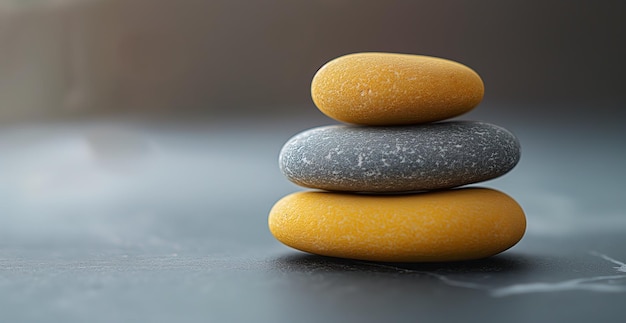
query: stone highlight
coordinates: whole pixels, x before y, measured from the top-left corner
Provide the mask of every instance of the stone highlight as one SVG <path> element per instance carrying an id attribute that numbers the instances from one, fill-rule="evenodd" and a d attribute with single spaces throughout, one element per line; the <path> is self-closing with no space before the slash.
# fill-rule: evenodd
<path id="1" fill-rule="evenodd" d="M 484 85 L 479 75 L 467 66 L 446 59 L 417 55 L 389 53 L 357 53 L 340 57 L 332 60 L 319 69 L 312 80 L 311 93 L 315 105 L 326 115 L 336 120 L 348 123 L 367 125 L 399 125 L 423 123 L 439 121 L 460 115 L 469 111 L 480 103 L 484 94 Z"/>
<path id="2" fill-rule="evenodd" d="M 496 190 L 484 188 L 463 188 L 451 190 L 418 194 L 373 196 L 364 195 L 313 191 L 294 193 L 285 197 L 276 203 L 270 212 L 268 223 L 270 231 L 280 242 L 299 250 L 320 255 L 372 261 L 397 262 L 438 262 L 471 260 L 493 256 L 515 245 L 525 233 L 526 223 L 524 212 L 517 202 L 507 195 Z"/>
<path id="3" fill-rule="evenodd" d="M 445 189 L 484 181 L 498 177 L 510 171 L 520 160 L 520 144 L 514 135 L 501 127 L 484 122 L 464 121 L 453 121 L 420 125 L 388 127 L 376 127 L 345 125 L 324 126 L 305 131 L 291 138 L 283 147 L 279 156 L 280 171 L 293 183 L 306 187 L 334 191 L 367 192 L 403 192 Z"/>

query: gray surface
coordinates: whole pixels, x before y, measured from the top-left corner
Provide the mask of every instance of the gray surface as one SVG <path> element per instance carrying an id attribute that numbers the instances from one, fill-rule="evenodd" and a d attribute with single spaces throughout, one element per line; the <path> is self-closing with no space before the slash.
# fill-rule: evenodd
<path id="1" fill-rule="evenodd" d="M 477 322 L 618 321 L 626 314 L 623 304 L 626 296 L 626 201 L 623 190 L 625 161 L 622 126 L 615 117 L 562 115 L 551 119 L 539 119 L 511 114 L 498 115 L 493 111 L 524 111 L 524 107 L 504 106 L 495 109 L 481 108 L 490 114 L 472 116 L 503 126 L 519 136 L 524 152 L 520 164 L 506 176 L 483 184 L 503 191 L 517 199 L 527 213 L 528 233 L 518 245 L 499 256 L 482 261 L 454 264 L 383 264 L 323 258 L 300 253 L 275 242 L 267 228 L 267 213 L 276 199 L 300 189 L 283 178 L 276 165 L 279 148 L 294 132 L 328 123 L 327 119 L 307 116 L 308 106 L 302 118 L 270 117 L 249 122 L 234 120 L 180 122 L 86 121 L 5 126 L 0 129 L 0 321 L 127 322 L 224 322 L 247 321 L 263 322 L 324 321 L 351 322 L 387 321 L 406 322 L 447 322 L 452 319 Z"/>
<path id="2" fill-rule="evenodd" d="M 488 123 L 467 121 L 452 121 L 420 125 L 388 127 L 374 127 L 335 125 L 314 128 L 297 134 L 286 143 L 280 153 L 279 162 L 281 171 L 291 182 L 306 187 L 339 191 L 366 192 L 399 192 L 444 189 L 484 181 L 498 177 L 508 172 L 519 162 L 520 148 L 517 138 L 505 129 Z"/>

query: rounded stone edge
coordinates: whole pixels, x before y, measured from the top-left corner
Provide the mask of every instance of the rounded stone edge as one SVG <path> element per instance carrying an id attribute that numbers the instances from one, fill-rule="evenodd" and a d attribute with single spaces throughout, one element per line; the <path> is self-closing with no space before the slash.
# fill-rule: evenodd
<path id="1" fill-rule="evenodd" d="M 269 212 L 268 221 L 268 227 L 271 233 L 278 241 L 287 246 L 303 252 L 325 256 L 359 260 L 382 262 L 428 263 L 470 261 L 488 258 L 502 253 L 510 249 L 519 243 L 523 238 L 527 229 L 527 217 L 522 207 L 515 199 L 503 192 L 495 189 L 483 187 L 471 187 L 437 192 L 421 193 L 417 195 L 426 194 L 438 194 L 455 191 L 478 190 L 490 191 L 498 195 L 508 201 L 510 207 L 516 208 L 519 224 L 519 229 L 515 237 L 512 236 L 507 243 L 503 243 L 499 248 L 486 252 L 484 250 L 472 256 L 458 256 L 450 257 L 445 255 L 437 257 L 424 257 L 419 255 L 402 257 L 381 255 L 369 256 L 351 256 L 344 252 L 337 253 L 336 251 L 316 250 L 296 245 L 291 243 L 285 239 L 283 234 L 276 229 L 274 217 L 278 216 L 276 209 L 284 208 L 283 204 L 289 203 L 295 198 L 301 195 L 313 193 L 332 194 L 337 195 L 356 196 L 352 194 L 328 192 L 302 191 L 289 194 L 276 202 Z M 307 232 L 301 228 L 294 228 L 299 230 L 292 230 L 292 236 L 301 238 L 307 236 Z M 298 206 L 291 205 L 285 208 L 291 211 L 298 211 Z"/>
<path id="2" fill-rule="evenodd" d="M 356 129 L 366 127 L 373 127 L 378 130 L 381 127 L 341 124 L 325 125 L 303 130 L 289 138 L 282 147 L 279 153 L 278 160 L 280 172 L 291 182 L 296 185 L 307 188 L 316 189 L 334 192 L 345 192 L 369 194 L 404 194 L 419 193 L 457 188 L 492 180 L 499 178 L 509 173 L 519 164 L 522 154 L 522 147 L 519 139 L 513 132 L 502 126 L 483 121 L 475 120 L 457 120 L 455 121 L 446 121 L 438 124 L 450 123 L 467 124 L 472 123 L 477 124 L 494 129 L 497 131 L 505 133 L 515 146 L 515 157 L 513 162 L 498 175 L 485 177 L 480 179 L 469 181 L 460 182 L 450 185 L 432 187 L 418 188 L 414 187 L 400 190 L 394 189 L 379 189 L 375 190 L 369 189 L 358 189 L 358 190 L 340 187 L 326 183 L 323 185 L 316 184 L 310 181 L 303 180 L 298 177 L 293 176 L 292 172 L 287 170 L 284 161 L 284 156 L 289 146 L 294 144 L 299 138 L 306 137 L 310 137 L 312 132 L 323 131 L 330 128 L 341 128 L 348 127 Z M 409 125 L 405 127 L 416 126 L 424 126 L 422 125 Z M 395 128 L 395 126 L 390 127 Z"/>
<path id="3" fill-rule="evenodd" d="M 420 124 L 441 121 L 453 118 L 468 113 L 478 106 L 483 100 L 485 92 L 485 87 L 483 79 L 478 72 L 469 66 L 460 62 L 445 58 L 440 57 L 407 53 L 381 52 L 355 52 L 336 57 L 323 64 L 316 72 L 311 80 L 311 85 L 310 94 L 313 102 L 320 112 L 332 119 L 344 123 L 358 125 L 387 126 L 401 125 Z M 475 90 L 477 95 L 473 99 L 469 100 L 466 108 L 460 109 L 454 113 L 448 113 L 441 116 L 433 117 L 421 117 L 416 120 L 404 118 L 404 121 L 374 121 L 368 118 L 349 118 L 343 117 L 339 114 L 332 113 L 328 110 L 336 111 L 338 109 L 327 109 L 322 101 L 328 101 L 323 99 L 325 91 L 317 91 L 320 75 L 339 62 L 356 57 L 369 55 L 385 55 L 401 57 L 403 56 L 408 57 L 426 59 L 444 63 L 457 69 L 465 74 L 465 79 L 473 78 L 477 86 Z"/>

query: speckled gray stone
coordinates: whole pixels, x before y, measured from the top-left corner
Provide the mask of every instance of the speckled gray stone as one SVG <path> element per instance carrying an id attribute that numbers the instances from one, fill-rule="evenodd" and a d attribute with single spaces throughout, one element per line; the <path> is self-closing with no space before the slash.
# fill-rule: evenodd
<path id="1" fill-rule="evenodd" d="M 370 192 L 400 192 L 442 189 L 480 182 L 498 177 L 508 172 L 518 163 L 520 156 L 520 146 L 516 137 L 508 131 L 498 126 L 482 122 L 466 121 L 454 121 L 410 126 L 384 127 L 341 125 L 326 126 L 307 130 L 291 138 L 282 148 L 279 158 L 280 169 L 289 180 L 300 186 L 335 191 Z"/>

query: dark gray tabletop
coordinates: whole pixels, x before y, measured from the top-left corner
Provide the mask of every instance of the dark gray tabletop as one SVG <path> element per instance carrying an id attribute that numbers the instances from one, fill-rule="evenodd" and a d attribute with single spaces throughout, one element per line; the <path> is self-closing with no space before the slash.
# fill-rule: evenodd
<path id="1" fill-rule="evenodd" d="M 296 132 L 331 121 L 305 107 L 302 114 L 244 118 L 225 117 L 190 120 L 140 120 L 133 117 L 6 125 L 0 128 L 0 321 L 5 322 L 172 322 L 334 322 L 442 322 L 461 321 L 492 322 L 619 321 L 626 313 L 626 200 L 624 188 L 626 157 L 623 147 L 624 133 L 618 120 L 609 116 L 558 115 L 537 119 L 523 116 L 524 106 L 506 106 L 499 109 L 480 108 L 462 119 L 478 119 L 498 124 L 516 133 L 522 144 L 522 160 L 514 170 L 502 178 L 479 184 L 501 190 L 518 200 L 528 215 L 527 235 L 517 246 L 496 257 L 474 262 L 435 264 L 389 264 L 326 258 L 297 252 L 276 242 L 267 230 L 267 213 L 275 201 L 300 188 L 288 182 L 278 171 L 277 154 L 283 143 Z"/>

